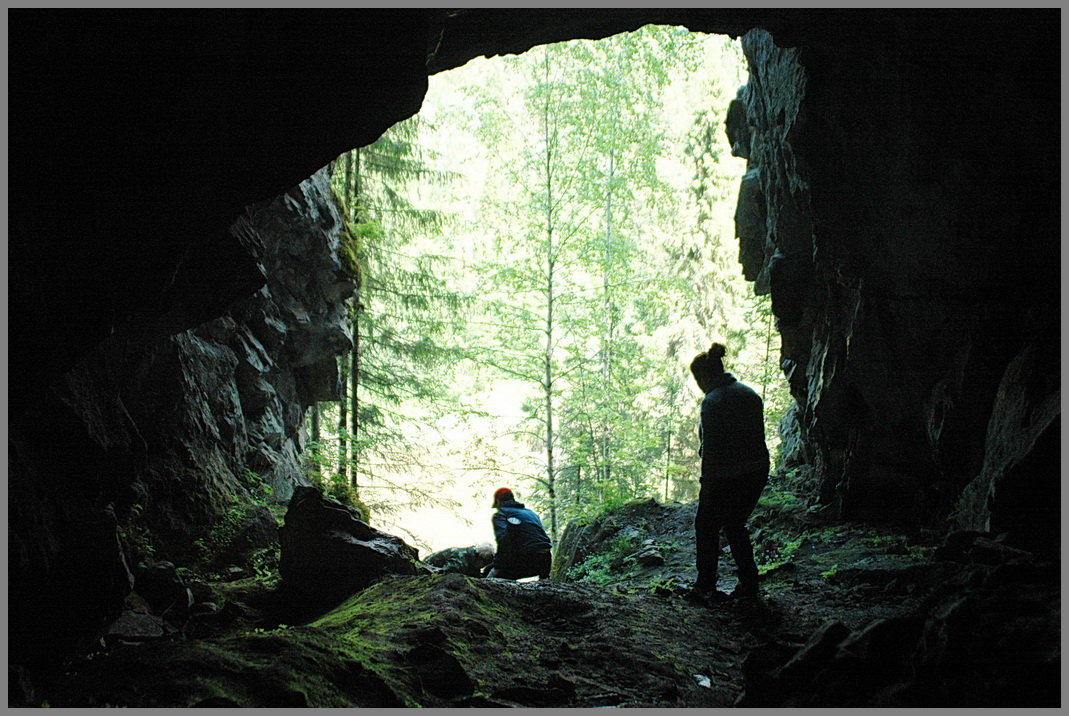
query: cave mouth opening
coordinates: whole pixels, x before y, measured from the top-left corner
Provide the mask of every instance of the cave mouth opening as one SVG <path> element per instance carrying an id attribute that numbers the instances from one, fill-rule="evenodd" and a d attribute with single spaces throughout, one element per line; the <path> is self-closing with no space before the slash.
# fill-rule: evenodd
<path id="1" fill-rule="evenodd" d="M 393 120 L 410 114 L 422 98 L 428 50 L 425 11 L 373 16 L 347 11 L 332 18 L 225 13 L 211 23 L 191 14 L 169 27 L 163 15 L 37 13 L 12 36 L 13 158 L 13 331 L 10 543 L 13 704 L 38 702 L 22 664 L 66 675 L 67 658 L 95 645 L 154 559 L 190 565 L 188 551 L 246 496 L 236 480 L 247 467 L 281 465 L 272 484 L 292 487 L 303 397 L 323 389 L 309 365 L 277 361 L 266 350 L 303 330 L 241 304 L 260 284 L 254 260 L 223 232 L 243 205 L 295 186 L 345 147 L 365 145 Z M 909 481 L 940 488 L 955 511 L 934 536 L 964 527 L 948 544 L 951 562 L 908 568 L 908 578 L 871 583 L 883 600 L 923 597 L 926 607 L 908 619 L 923 635 L 964 624 L 935 654 L 906 634 L 890 674 L 921 674 L 915 703 L 1056 702 L 1057 643 L 1036 644 L 1035 634 L 1058 635 L 1058 469 L 1060 413 L 1057 368 L 1057 277 L 1048 274 L 1058 235 L 1055 73 L 1032 71 L 1052 64 L 1059 47 L 1054 13 L 817 12 L 694 10 L 694 26 L 742 31 L 756 21 L 783 42 L 758 58 L 761 110 L 750 148 L 762 178 L 753 225 L 783 254 L 776 293 L 786 369 L 795 389 L 817 388 L 799 399 L 807 446 L 830 494 L 864 494 L 870 514 L 837 514 L 838 521 L 897 515 L 925 495 L 884 489 L 873 477 L 901 486 L 903 475 L 868 469 L 879 460 L 909 458 Z M 472 13 L 435 61 L 444 68 L 480 52 L 530 47 L 531 37 L 599 31 L 630 11 L 549 10 L 509 25 L 507 15 Z M 879 421 L 861 426 L 834 403 L 846 385 L 888 398 L 869 405 Z M 898 351 L 924 358 L 910 363 L 911 385 L 878 368 Z M 804 69 L 804 124 L 787 104 L 794 91 L 779 91 Z M 317 212 L 315 188 L 301 187 L 282 198 L 298 211 Z M 1020 643 L 1008 662 L 986 660 L 995 644 Z M 779 630 L 786 656 L 810 630 Z M 1053 551 L 1051 564 L 1035 564 L 1015 546 Z M 867 636 L 905 633 L 895 618 Z M 843 563 L 833 561 L 821 581 L 844 576 Z M 893 691 L 881 689 L 856 701 L 877 704 Z M 285 215 L 256 207 L 266 226 Z M 681 16 L 684 11 L 647 10 L 638 16 Z M 813 193 L 793 202 L 800 179 Z M 814 702 L 835 703 L 842 693 L 826 693 Z M 763 649 L 755 665 L 774 666 Z M 343 102 L 334 90 L 354 87 Z M 366 52 L 392 44 L 397 52 Z"/>
<path id="2" fill-rule="evenodd" d="M 310 405 L 305 425 L 312 482 L 371 511 L 376 523 L 427 550 L 493 540 L 488 519 L 480 519 L 494 488 L 508 484 L 544 514 L 555 537 L 570 522 L 632 498 L 687 501 L 697 497 L 696 391 L 687 366 L 714 339 L 730 345 L 729 368 L 765 398 L 767 442 L 776 455 L 779 421 L 791 401 L 778 365 L 778 339 L 768 296 L 757 296 L 742 274 L 734 214 L 746 161 L 733 155 L 724 127 L 729 104 L 748 79 L 740 41 L 678 27 L 654 25 L 602 39 L 544 44 L 521 54 L 472 60 L 462 67 L 433 75 L 420 114 L 394 126 L 372 144 L 346 152 L 331 164 L 331 182 L 348 227 L 342 250 L 360 274 L 360 288 L 347 308 L 354 349 L 339 359 L 339 399 Z"/>

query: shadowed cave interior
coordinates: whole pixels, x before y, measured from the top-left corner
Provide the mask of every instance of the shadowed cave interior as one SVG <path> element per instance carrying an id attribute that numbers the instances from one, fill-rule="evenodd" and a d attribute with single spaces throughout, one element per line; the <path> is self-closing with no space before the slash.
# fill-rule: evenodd
<path id="1" fill-rule="evenodd" d="M 9 705 L 124 706 L 696 706 L 761 705 L 1050 706 L 1060 704 L 1060 44 L 1058 11 L 889 11 L 753 9 L 503 10 L 222 11 L 218 13 L 12 10 L 9 61 Z M 652 23 L 742 38 L 750 75 L 724 121 L 734 154 L 748 160 L 736 214 L 741 270 L 759 294 L 770 294 L 794 407 L 784 425 L 791 488 L 820 510 L 763 514 L 825 535 L 800 547 L 793 565 L 765 576 L 772 599 L 755 613 L 734 605 L 712 614 L 683 604 L 661 580 L 688 567 L 669 558 L 648 573 L 621 571 L 614 590 L 564 580 L 514 585 L 430 573 L 400 544 L 302 491 L 300 424 L 309 404 L 335 398 L 334 357 L 346 349 L 340 301 L 360 288 L 338 259 L 339 217 L 322 167 L 418 111 L 431 75 L 484 55 L 518 53 L 541 43 L 608 36 Z M 249 498 L 248 469 L 263 476 L 280 506 L 292 501 L 282 532 L 282 588 L 268 593 L 245 584 L 180 586 L 185 612 L 175 617 L 174 575 L 132 564 L 128 543 L 140 535 L 169 563 L 185 563 L 233 502 Z M 555 559 L 571 565 L 634 541 L 686 538 L 687 508 L 640 503 L 565 534 Z M 332 518 L 343 533 L 393 545 L 377 563 L 309 546 Z M 270 510 L 248 510 L 245 549 L 280 536 Z M 903 554 L 923 539 L 924 559 L 901 564 L 871 553 L 873 529 Z M 513 649 L 484 654 L 479 643 L 508 643 Z"/>

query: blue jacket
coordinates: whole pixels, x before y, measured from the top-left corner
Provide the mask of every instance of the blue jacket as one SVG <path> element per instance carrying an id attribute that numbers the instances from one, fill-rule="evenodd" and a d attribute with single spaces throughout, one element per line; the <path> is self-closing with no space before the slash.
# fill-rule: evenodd
<path id="1" fill-rule="evenodd" d="M 702 401 L 700 431 L 701 480 L 705 482 L 715 479 L 731 479 L 741 474 L 762 471 L 767 475 L 769 467 L 769 455 L 765 441 L 763 403 L 759 395 L 750 388 L 739 382 L 729 373 L 723 373 Z"/>
<path id="2" fill-rule="evenodd" d="M 492 519 L 497 543 L 496 563 L 502 563 L 530 552 L 550 551 L 552 544 L 537 515 L 522 504 L 513 500 L 502 502 Z"/>

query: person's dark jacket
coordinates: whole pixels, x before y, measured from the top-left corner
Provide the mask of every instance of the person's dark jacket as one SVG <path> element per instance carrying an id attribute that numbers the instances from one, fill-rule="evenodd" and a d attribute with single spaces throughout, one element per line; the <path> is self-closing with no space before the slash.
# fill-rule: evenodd
<path id="1" fill-rule="evenodd" d="M 703 482 L 733 478 L 742 474 L 767 472 L 769 467 L 769 454 L 765 443 L 763 405 L 760 396 L 747 386 L 737 381 L 731 373 L 722 373 L 701 402 L 701 478 Z"/>
<path id="2" fill-rule="evenodd" d="M 500 505 L 493 516 L 492 521 L 497 542 L 497 551 L 495 561 L 498 565 L 507 564 L 515 560 L 521 560 L 526 556 L 535 552 L 549 552 L 552 544 L 537 515 L 522 504 L 513 500 L 507 500 Z"/>

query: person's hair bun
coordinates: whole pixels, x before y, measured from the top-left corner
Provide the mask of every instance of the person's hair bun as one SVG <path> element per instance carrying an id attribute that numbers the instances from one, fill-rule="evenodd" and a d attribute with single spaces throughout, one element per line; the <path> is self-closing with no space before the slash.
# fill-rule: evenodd
<path id="1" fill-rule="evenodd" d="M 722 358 L 726 353 L 726 349 L 724 345 L 719 343 L 713 343 L 710 347 L 707 353 L 710 357 L 717 358 Z"/>

